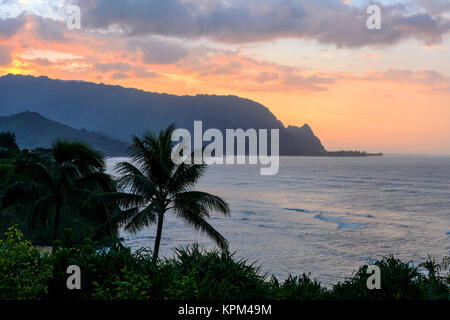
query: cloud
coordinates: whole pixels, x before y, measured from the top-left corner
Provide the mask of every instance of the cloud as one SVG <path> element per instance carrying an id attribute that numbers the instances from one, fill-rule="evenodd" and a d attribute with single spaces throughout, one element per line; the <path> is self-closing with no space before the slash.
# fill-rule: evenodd
<path id="1" fill-rule="evenodd" d="M 128 71 L 132 73 L 134 77 L 139 78 L 143 78 L 150 79 L 159 77 L 159 74 L 154 72 L 150 72 L 142 66 L 134 66 L 130 64 L 121 62 L 115 62 L 113 63 L 98 63 L 94 65 L 94 69 L 98 70 L 104 73 L 112 72 L 112 71 L 116 72 L 110 77 L 113 79 L 121 79 L 130 78 Z"/>
<path id="2" fill-rule="evenodd" d="M 213 76 L 214 82 L 209 82 L 223 89 L 232 90 L 238 90 L 242 92 L 292 92 L 311 93 L 330 90 L 341 84 L 350 84 L 367 81 L 383 83 L 389 86 L 393 83 L 414 87 L 432 93 L 450 93 L 450 77 L 441 73 L 431 70 L 407 70 L 395 69 L 384 71 L 350 72 L 316 72 L 306 68 L 289 66 L 252 58 L 239 53 L 226 52 L 222 54 L 218 53 L 204 56 L 192 56 L 179 65 L 178 73 L 190 76 L 202 83 L 207 83 L 209 79 L 204 77 L 214 73 L 218 70 L 226 70 L 227 66 L 236 65 L 241 66 L 230 72 L 222 73 L 220 77 Z M 369 54 L 369 58 L 377 57 Z"/>
<path id="3" fill-rule="evenodd" d="M 221 89 L 236 90 L 247 92 L 296 92 L 309 93 L 327 90 L 336 82 L 340 75 L 333 73 L 319 73 L 305 70 L 305 68 L 289 66 L 250 57 L 240 52 L 226 51 L 218 51 L 206 53 L 202 55 L 193 54 L 183 61 L 183 63 L 177 64 L 178 69 L 176 73 L 186 75 L 206 85 L 214 85 Z M 207 77 L 212 77 L 211 80 Z"/>
<path id="4" fill-rule="evenodd" d="M 362 59 L 380 59 L 381 57 L 381 55 L 377 54 L 361 54 L 357 56 L 357 58 Z"/>
<path id="5" fill-rule="evenodd" d="M 12 61 L 11 54 L 13 48 L 9 46 L 0 45 L 0 66 L 10 65 L 8 64 Z"/>
<path id="6" fill-rule="evenodd" d="M 37 59 L 32 59 L 31 61 L 36 64 L 42 66 L 49 66 L 53 64 L 49 59 L 43 58 L 35 58 Z"/>
<path id="7" fill-rule="evenodd" d="M 429 90 L 435 92 L 446 93 L 450 93 L 450 77 L 433 70 L 420 70 L 414 71 L 402 69 L 391 69 L 384 72 L 376 72 L 378 71 L 367 72 L 361 76 L 352 77 L 353 80 L 380 81 L 390 81 L 398 83 L 408 83 L 423 86 Z"/>
<path id="8" fill-rule="evenodd" d="M 132 69 L 132 66 L 126 63 L 118 62 L 114 63 L 98 63 L 93 67 L 96 69 L 103 72 L 116 71 L 126 72 Z"/>
<path id="9" fill-rule="evenodd" d="M 0 37 L 3 37 L 7 39 L 13 36 L 21 31 L 23 26 L 26 24 L 26 20 L 25 16 L 22 15 L 14 18 L 0 19 Z"/>
<path id="10" fill-rule="evenodd" d="M 119 72 L 120 73 L 115 73 L 112 75 L 111 76 L 112 79 L 116 80 L 129 78 L 130 76 L 128 74 Z"/>
<path id="11" fill-rule="evenodd" d="M 328 77 L 324 77 L 320 75 L 305 76 L 300 74 L 292 73 L 288 73 L 284 75 L 282 83 L 285 85 L 303 89 L 304 90 L 315 91 L 319 91 L 326 90 L 326 85 L 329 85 L 335 83 L 334 79 Z"/>
<path id="12" fill-rule="evenodd" d="M 450 1 L 446 0 L 420 0 L 420 4 L 425 10 L 431 14 L 435 15 L 439 15 L 443 13 L 450 12 Z"/>
<path id="13" fill-rule="evenodd" d="M 61 21 L 57 21 L 49 18 L 45 18 L 37 15 L 27 15 L 32 25 L 32 29 L 37 38 L 41 40 L 48 41 L 53 41 L 62 43 L 70 41 L 66 34 L 67 29 L 65 24 Z"/>
<path id="14" fill-rule="evenodd" d="M 133 75 L 138 78 L 142 78 L 151 79 L 160 77 L 160 75 L 159 74 L 154 72 L 150 72 L 144 69 L 140 68 L 136 68 L 133 72 Z"/>
<path id="15" fill-rule="evenodd" d="M 278 80 L 279 77 L 277 73 L 265 72 L 261 72 L 256 79 L 258 83 L 264 83 L 266 82 Z"/>
<path id="16" fill-rule="evenodd" d="M 132 36 L 145 35 L 156 35 L 188 39 L 208 38 L 218 42 L 235 43 L 242 43 L 273 40 L 279 38 L 290 38 L 313 39 L 319 42 L 344 47 L 384 46 L 396 44 L 401 41 L 413 38 L 429 44 L 439 43 L 450 30 L 450 19 L 438 11 L 447 8 L 447 2 L 434 0 L 432 6 L 425 1 L 418 2 L 420 10 L 412 11 L 405 6 L 396 4 L 381 6 L 383 30 L 370 31 L 366 26 L 367 15 L 365 7 L 356 7 L 339 0 L 323 0 L 319 1 L 299 0 L 232 0 L 226 1 L 171 0 L 123 1 L 99 0 L 76 0 L 82 9 L 84 25 L 94 29 L 107 29 L 113 26 L 119 26 L 124 35 Z M 147 59 L 160 61 L 161 55 L 156 52 L 156 58 L 150 54 Z"/>
<path id="17" fill-rule="evenodd" d="M 176 62 L 189 55 L 189 52 L 183 45 L 172 42 L 165 40 L 150 39 L 145 41 L 141 40 L 129 40 L 128 45 L 129 49 L 139 51 L 142 55 L 142 61 L 147 64 L 171 64 Z"/>
<path id="18" fill-rule="evenodd" d="M 57 62 L 67 60 L 79 60 L 83 58 L 83 56 L 74 54 L 73 53 L 63 52 L 52 50 L 45 50 L 34 49 L 23 52 L 21 55 L 21 57 L 28 60 L 45 59 L 51 62 Z"/>
<path id="19" fill-rule="evenodd" d="M 199 75 L 202 76 L 212 76 L 229 75 L 235 73 L 234 71 L 229 68 L 225 67 L 218 67 L 213 70 L 209 72 L 203 72 Z"/>

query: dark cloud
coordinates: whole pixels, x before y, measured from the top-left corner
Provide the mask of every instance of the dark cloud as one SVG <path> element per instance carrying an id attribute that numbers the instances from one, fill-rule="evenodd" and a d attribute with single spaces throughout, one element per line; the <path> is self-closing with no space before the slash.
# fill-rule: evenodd
<path id="1" fill-rule="evenodd" d="M 0 65 L 3 66 L 7 65 L 11 62 L 12 58 L 11 57 L 11 53 L 13 48 L 9 46 L 6 46 L 0 45 Z"/>
<path id="2" fill-rule="evenodd" d="M 132 40 L 128 42 L 128 47 L 133 50 L 137 50 L 142 52 L 142 59 L 144 63 L 149 64 L 169 64 L 174 63 L 189 55 L 189 52 L 183 45 L 163 40 L 151 39 L 146 41 L 136 40 Z"/>
<path id="3" fill-rule="evenodd" d="M 14 18 L 2 19 L 0 19 L 0 37 L 9 38 L 18 33 L 19 33 L 22 28 L 25 24 L 26 20 L 25 16 L 22 15 Z"/>
<path id="4" fill-rule="evenodd" d="M 150 72 L 146 70 L 140 68 L 138 69 L 136 68 L 133 72 L 134 76 L 138 78 L 143 78 L 150 79 L 159 77 L 159 74 L 158 74 L 154 72 Z"/>
<path id="5" fill-rule="evenodd" d="M 322 43 L 333 44 L 340 47 L 354 47 L 391 45 L 406 39 L 414 38 L 429 44 L 440 42 L 444 34 L 450 31 L 450 19 L 440 12 L 448 7 L 448 1 L 431 0 L 432 4 L 425 4 L 429 1 L 422 1 L 421 11 L 411 12 L 405 7 L 398 5 L 382 6 L 383 30 L 371 31 L 366 26 L 367 15 L 365 7 L 358 8 L 347 4 L 340 0 L 323 0 L 319 1 L 301 0 L 232 0 L 226 1 L 160 0 L 139 1 L 135 0 L 124 1 L 118 0 L 76 0 L 82 11 L 84 24 L 91 28 L 107 28 L 114 25 L 120 26 L 125 35 L 157 35 L 184 38 L 196 38 L 207 37 L 216 41 L 232 43 L 240 43 L 271 40 L 277 38 L 290 37 L 316 40 Z M 161 60 L 162 56 L 158 53 L 147 56 L 148 60 Z M 176 60 L 177 54 L 168 60 Z"/>
<path id="6" fill-rule="evenodd" d="M 115 73 L 111 75 L 111 78 L 116 80 L 129 78 L 130 76 L 128 74 L 119 72 L 117 73 Z"/>
<path id="7" fill-rule="evenodd" d="M 66 29 L 67 31 L 66 25 L 62 21 L 58 21 L 51 19 L 35 15 L 28 15 L 29 18 L 33 26 L 32 30 L 37 37 L 41 40 L 46 41 L 51 41 L 60 42 L 64 43 L 69 41 L 69 39 L 66 35 Z"/>
<path id="8" fill-rule="evenodd" d="M 118 63 L 98 63 L 93 67 L 96 69 L 103 72 L 115 71 L 126 72 L 132 69 L 132 66 L 126 63 L 116 62 Z"/>

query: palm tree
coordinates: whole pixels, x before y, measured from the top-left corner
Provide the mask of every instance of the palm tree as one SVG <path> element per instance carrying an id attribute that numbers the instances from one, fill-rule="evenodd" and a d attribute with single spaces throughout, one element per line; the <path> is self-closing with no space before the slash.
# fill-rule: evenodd
<path id="1" fill-rule="evenodd" d="M 206 169 L 206 164 L 175 164 L 170 157 L 174 143 L 170 140 L 175 126 L 171 125 L 166 129 L 161 131 L 158 135 L 147 133 L 140 138 L 134 136 L 132 145 L 129 150 L 132 163 L 126 162 L 119 163 L 116 167 L 119 177 L 119 187 L 128 191 L 119 202 L 124 210 L 117 222 L 124 226 L 127 231 L 134 233 L 153 224 L 157 224 L 156 238 L 154 245 L 154 260 L 158 257 L 165 213 L 170 211 L 196 229 L 206 234 L 214 240 L 221 249 L 225 249 L 229 246 L 226 239 L 206 221 L 213 210 L 225 216 L 230 216 L 230 210 L 228 204 L 220 198 L 205 192 L 193 191 L 194 187 Z"/>
<path id="2" fill-rule="evenodd" d="M 26 179 L 14 183 L 7 188 L 2 200 L 1 207 L 5 209 L 17 203 L 31 202 L 31 227 L 35 228 L 38 221 L 48 229 L 49 219 L 53 216 L 54 240 L 58 237 L 61 214 L 64 208 L 77 203 L 81 204 L 82 199 L 86 199 L 99 192 L 115 192 L 115 186 L 112 179 L 104 173 L 105 165 L 103 156 L 82 143 L 60 140 L 53 143 L 50 153 L 50 158 L 45 161 L 37 161 L 30 159 L 24 159 L 16 163 L 15 172 L 24 175 Z M 67 209 L 74 209 L 74 205 Z"/>

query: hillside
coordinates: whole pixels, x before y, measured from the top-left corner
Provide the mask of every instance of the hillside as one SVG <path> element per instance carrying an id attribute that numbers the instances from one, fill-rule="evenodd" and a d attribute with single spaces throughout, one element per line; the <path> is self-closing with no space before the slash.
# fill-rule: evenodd
<path id="1" fill-rule="evenodd" d="M 109 138 L 99 133 L 90 132 L 85 130 L 78 130 L 48 119 L 35 112 L 23 112 L 15 115 L 4 117 L 0 117 L 0 132 L 7 131 L 15 133 L 18 145 L 23 149 L 33 149 L 39 147 L 45 148 L 50 147 L 52 143 L 55 139 L 62 138 L 85 142 L 95 149 L 100 151 L 107 156 L 118 156 L 126 154 L 127 143 Z"/>
<path id="2" fill-rule="evenodd" d="M 320 141 L 307 125 L 302 128 L 292 127 L 286 128 L 265 106 L 250 100 L 232 96 L 213 96 L 209 95 L 179 96 L 146 92 L 141 90 L 77 81 L 63 81 L 40 77 L 13 75 L 9 74 L 0 78 L 0 116 L 10 115 L 28 110 L 38 112 L 46 117 L 78 129 L 83 128 L 93 131 L 100 131 L 110 136 L 123 141 L 129 141 L 131 137 L 149 130 L 159 130 L 174 121 L 178 127 L 191 129 L 195 120 L 203 120 L 203 129 L 216 128 L 221 130 L 238 128 L 273 129 L 280 129 L 280 155 L 322 155 L 326 152 Z"/>

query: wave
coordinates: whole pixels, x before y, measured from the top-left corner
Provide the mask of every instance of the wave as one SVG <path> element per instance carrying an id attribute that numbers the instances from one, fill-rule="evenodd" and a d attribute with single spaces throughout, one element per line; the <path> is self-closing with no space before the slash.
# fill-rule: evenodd
<path id="1" fill-rule="evenodd" d="M 308 211 L 303 209 L 289 208 L 283 208 L 283 210 L 290 211 L 300 212 L 305 213 Z"/>
<path id="2" fill-rule="evenodd" d="M 336 223 L 337 225 L 337 229 L 357 229 L 363 226 L 361 225 L 363 224 L 349 223 L 344 220 L 344 219 L 337 217 L 326 217 L 321 214 L 314 216 L 314 218 L 319 220 L 332 223 Z"/>

